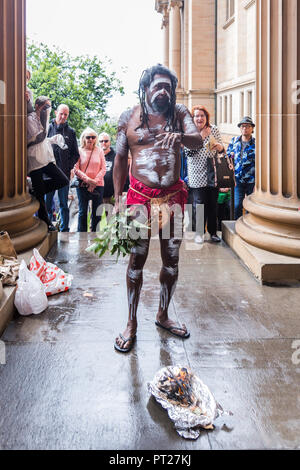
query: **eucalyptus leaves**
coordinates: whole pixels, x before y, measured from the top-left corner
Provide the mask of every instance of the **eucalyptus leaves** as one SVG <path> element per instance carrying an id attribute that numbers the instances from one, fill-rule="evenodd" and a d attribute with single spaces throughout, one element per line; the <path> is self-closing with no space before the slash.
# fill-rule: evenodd
<path id="1" fill-rule="evenodd" d="M 138 244 L 139 239 L 148 237 L 148 226 L 140 222 L 136 219 L 132 219 L 132 215 L 130 209 L 126 209 L 125 212 L 114 214 L 107 220 L 106 214 L 104 211 L 100 222 L 100 230 L 98 236 L 94 239 L 92 244 L 85 251 L 96 253 L 100 258 L 108 251 L 112 255 L 117 255 L 116 261 L 118 261 L 120 255 L 125 256 L 131 253 L 131 249 Z"/>

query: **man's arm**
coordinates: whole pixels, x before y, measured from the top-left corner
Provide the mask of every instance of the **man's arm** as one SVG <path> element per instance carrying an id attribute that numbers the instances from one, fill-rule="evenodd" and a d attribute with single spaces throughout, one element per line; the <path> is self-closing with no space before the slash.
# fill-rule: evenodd
<path id="1" fill-rule="evenodd" d="M 127 128 L 129 119 L 131 112 L 126 110 L 121 116 L 119 120 L 116 147 L 116 155 L 114 161 L 113 178 L 115 201 L 115 211 L 119 211 L 119 198 L 122 194 L 124 186 L 128 171 L 128 153 L 129 149 L 127 137 Z"/>
<path id="2" fill-rule="evenodd" d="M 233 149 L 234 139 L 233 137 L 227 149 L 226 153 L 228 157 L 230 157 L 232 152 L 233 152 Z"/>
<path id="3" fill-rule="evenodd" d="M 157 136 L 157 141 L 155 146 L 160 146 L 163 148 L 168 148 L 173 147 L 175 143 L 179 143 L 183 144 L 186 148 L 193 149 L 198 149 L 203 147 L 203 140 L 195 125 L 192 117 L 186 106 L 182 105 L 176 105 L 177 120 L 181 127 L 182 132 L 171 132 L 163 133 Z"/>
<path id="4" fill-rule="evenodd" d="M 75 130 L 73 128 L 71 131 L 71 140 L 72 146 L 70 154 L 71 158 L 71 166 L 73 169 L 73 167 L 77 162 L 80 156 L 78 146 Z"/>
<path id="5" fill-rule="evenodd" d="M 182 142 L 185 147 L 191 149 L 198 149 L 203 147 L 203 140 L 200 134 L 195 125 L 191 114 L 187 108 L 183 105 L 177 105 L 177 107 L 182 128 L 183 131 Z"/>

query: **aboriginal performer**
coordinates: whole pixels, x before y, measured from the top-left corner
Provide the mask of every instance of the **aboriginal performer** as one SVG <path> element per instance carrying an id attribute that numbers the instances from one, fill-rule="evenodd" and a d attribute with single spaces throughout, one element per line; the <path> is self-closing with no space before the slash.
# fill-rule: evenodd
<path id="1" fill-rule="evenodd" d="M 127 195 L 127 206 L 145 205 L 149 211 L 152 205 L 171 206 L 178 205 L 182 208 L 181 227 L 183 223 L 184 206 L 187 201 L 187 192 L 180 178 L 181 155 L 180 150 L 181 144 L 190 149 L 196 149 L 203 145 L 202 139 L 187 108 L 181 104 L 176 104 L 176 89 L 178 80 L 175 74 L 163 65 L 159 64 L 144 71 L 140 79 L 139 90 L 140 104 L 124 112 L 119 119 L 115 162 L 113 177 L 115 193 L 115 212 L 120 210 L 119 204 L 127 174 L 128 155 L 130 151 L 132 158 L 130 180 L 130 185 Z M 168 237 L 162 236 L 162 229 L 159 230 L 162 265 L 160 273 L 160 301 L 155 323 L 159 327 L 180 338 L 188 338 L 190 334 L 184 324 L 179 325 L 168 317 L 168 307 L 175 288 L 178 277 L 179 250 L 182 240 L 182 227 L 180 237 L 174 230 L 174 224 L 170 223 L 171 229 Z M 135 341 L 137 329 L 137 311 L 143 280 L 143 268 L 148 255 L 151 230 L 146 240 L 141 238 L 131 252 L 127 273 L 127 287 L 129 314 L 126 329 L 116 338 L 114 348 L 121 352 L 130 352 Z"/>

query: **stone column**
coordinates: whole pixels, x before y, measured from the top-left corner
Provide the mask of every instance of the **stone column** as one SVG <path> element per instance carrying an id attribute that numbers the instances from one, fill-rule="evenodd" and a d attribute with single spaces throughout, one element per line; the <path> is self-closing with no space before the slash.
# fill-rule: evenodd
<path id="1" fill-rule="evenodd" d="M 0 0 L 0 94 L 0 224 L 0 230 L 8 231 L 18 252 L 23 251 L 37 245 L 47 234 L 47 225 L 32 215 L 38 210 L 39 205 L 37 201 L 32 199 L 27 190 L 26 185 L 26 109 L 25 96 L 26 78 L 25 12 L 26 0 Z"/>
<path id="2" fill-rule="evenodd" d="M 164 47 L 163 64 L 167 67 L 169 67 L 169 13 L 167 7 L 165 6 L 163 10 L 163 15 L 162 28 L 164 32 Z"/>
<path id="3" fill-rule="evenodd" d="M 170 24 L 169 29 L 170 39 L 170 48 L 169 65 L 170 69 L 176 73 L 178 80 L 178 88 L 181 89 L 182 88 L 181 79 L 181 17 L 180 10 L 184 3 L 180 0 L 170 0 L 169 5 L 169 18 Z"/>
<path id="4" fill-rule="evenodd" d="M 298 26 L 300 21 L 300 2 L 296 0 L 257 0 L 257 113 L 256 122 L 257 126 L 256 139 L 256 187 L 254 193 L 245 199 L 244 208 L 249 212 L 236 222 L 236 231 L 240 237 L 248 243 L 264 250 L 300 258 L 300 112 L 300 90 L 300 31 Z"/>

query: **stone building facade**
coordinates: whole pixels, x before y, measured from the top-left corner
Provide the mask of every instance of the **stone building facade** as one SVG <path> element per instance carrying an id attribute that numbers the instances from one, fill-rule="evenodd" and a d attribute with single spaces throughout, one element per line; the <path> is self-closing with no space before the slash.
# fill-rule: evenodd
<path id="1" fill-rule="evenodd" d="M 184 103 L 189 109 L 196 104 L 202 104 L 207 106 L 213 118 L 220 128 L 225 142 L 229 142 L 232 136 L 238 134 L 236 125 L 242 116 L 247 115 L 255 118 L 255 90 L 256 46 L 255 42 L 256 30 L 256 0 L 156 0 L 155 7 L 157 11 L 163 15 L 162 27 L 164 31 L 164 63 L 176 72 L 179 79 L 178 101 Z"/>
<path id="2" fill-rule="evenodd" d="M 242 114 L 252 114 L 256 122 L 256 183 L 254 193 L 245 199 L 244 206 L 247 212 L 236 222 L 232 245 L 251 270 L 255 264 L 262 272 L 271 266 L 275 266 L 277 279 L 300 278 L 300 102 L 299 95 L 300 73 L 300 1 L 294 0 L 156 0 L 156 10 L 163 15 L 165 63 L 176 72 L 179 78 L 178 100 L 190 106 L 200 102 L 206 104 L 227 138 L 236 130 L 236 123 Z M 25 44 L 26 40 L 25 25 L 26 0 L 0 0 L 0 230 L 8 230 L 18 252 L 34 247 L 47 237 L 47 227 L 33 215 L 38 207 L 38 202 L 29 195 L 26 183 L 26 140 L 25 75 L 26 67 Z M 230 236 L 224 233 L 224 238 L 230 243 Z"/>
<path id="3" fill-rule="evenodd" d="M 224 143 L 229 142 L 231 136 L 239 134 L 237 124 L 243 115 L 250 115 L 256 122 L 256 178 L 254 193 L 244 199 L 245 214 L 236 223 L 231 233 L 225 228 L 223 236 L 253 272 L 262 280 L 264 272 L 269 271 L 275 279 L 300 278 L 300 101 L 299 97 L 300 69 L 299 49 L 300 39 L 300 2 L 296 0 L 155 0 L 155 10 L 163 15 L 164 43 L 164 61 L 179 77 L 178 100 L 190 107 L 200 103 L 207 106 L 223 135 Z"/>

